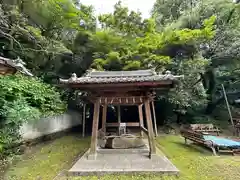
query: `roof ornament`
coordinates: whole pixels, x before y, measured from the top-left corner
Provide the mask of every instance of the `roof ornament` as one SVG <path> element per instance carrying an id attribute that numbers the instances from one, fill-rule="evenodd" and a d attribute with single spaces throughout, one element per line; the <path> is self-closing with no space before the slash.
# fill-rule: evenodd
<path id="1" fill-rule="evenodd" d="M 166 79 L 168 79 L 172 80 L 178 78 L 184 78 L 184 75 L 180 75 L 176 76 L 175 74 L 175 76 L 170 72 L 172 71 L 167 70 L 165 73 Z"/>
<path id="2" fill-rule="evenodd" d="M 73 82 L 77 80 L 77 76 L 76 73 L 73 73 L 69 79 L 69 82 Z"/>
<path id="3" fill-rule="evenodd" d="M 86 75 L 86 77 L 91 76 L 91 73 L 97 71 L 95 69 L 91 68 L 87 70 L 86 71 L 85 77 Z"/>
<path id="4" fill-rule="evenodd" d="M 27 64 L 21 60 L 23 59 L 18 58 L 20 57 L 18 55 L 17 59 L 13 60 L 18 66 L 18 64 L 25 65 Z"/>
<path id="5" fill-rule="evenodd" d="M 69 83 L 74 82 L 77 80 L 77 76 L 76 73 L 72 73 L 71 77 L 68 79 L 61 79 L 60 77 L 59 81 L 60 79 L 60 83 L 66 83 L 71 82 Z"/>
<path id="6" fill-rule="evenodd" d="M 164 73 L 168 75 L 171 74 L 171 71 L 168 70 Z"/>
<path id="7" fill-rule="evenodd" d="M 151 68 L 151 70 L 153 75 L 157 75 L 156 70 L 156 68 L 155 67 Z"/>
<path id="8" fill-rule="evenodd" d="M 16 69 L 24 74 L 25 74 L 29 76 L 33 76 L 34 75 L 30 73 L 28 69 L 27 71 L 27 68 L 23 65 L 27 65 L 26 64 L 21 58 L 17 57 L 17 59 L 13 60 L 12 59 L 13 64 Z"/>
<path id="9" fill-rule="evenodd" d="M 171 73 L 171 71 L 167 70 L 165 73 L 166 79 L 174 79 L 174 77 Z"/>

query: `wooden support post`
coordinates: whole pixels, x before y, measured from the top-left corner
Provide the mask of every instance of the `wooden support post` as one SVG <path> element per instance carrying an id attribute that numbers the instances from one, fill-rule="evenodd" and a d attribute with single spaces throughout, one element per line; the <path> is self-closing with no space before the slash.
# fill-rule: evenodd
<path id="1" fill-rule="evenodd" d="M 103 105 L 102 118 L 102 129 L 105 137 L 106 131 L 106 123 L 107 109 L 107 105 Z"/>
<path id="2" fill-rule="evenodd" d="M 91 159 L 96 159 L 97 142 L 98 129 L 99 119 L 99 114 L 100 106 L 99 99 L 97 99 L 94 104 L 94 113 L 93 117 L 92 134 L 91 141 L 90 150 L 88 158 Z"/>
<path id="3" fill-rule="evenodd" d="M 139 120 L 140 126 L 143 127 L 144 127 L 143 118 L 142 105 L 139 105 L 138 108 L 139 116 Z M 140 136 L 143 137 L 143 132 L 142 128 L 141 129 Z"/>
<path id="4" fill-rule="evenodd" d="M 117 114 L 119 126 L 118 129 L 118 135 L 120 135 L 120 130 L 121 116 L 121 109 L 119 104 L 117 107 Z"/>
<path id="5" fill-rule="evenodd" d="M 86 104 L 84 104 L 83 107 L 82 121 L 82 137 L 85 137 L 85 125 L 86 111 Z"/>
<path id="6" fill-rule="evenodd" d="M 157 129 L 156 117 L 155 108 L 154 101 L 152 101 L 151 103 L 152 105 L 153 117 L 154 125 L 155 135 L 157 138 L 158 134 Z"/>
<path id="7" fill-rule="evenodd" d="M 118 123 L 121 123 L 121 112 L 120 105 L 117 106 L 118 119 Z"/>
<path id="8" fill-rule="evenodd" d="M 146 118 L 147 123 L 148 135 L 149 146 L 150 150 L 149 157 L 152 158 L 154 154 L 155 155 L 156 153 L 156 148 L 155 144 L 154 135 L 153 129 L 151 116 L 150 101 L 151 100 L 147 99 L 144 104 L 145 108 Z"/>

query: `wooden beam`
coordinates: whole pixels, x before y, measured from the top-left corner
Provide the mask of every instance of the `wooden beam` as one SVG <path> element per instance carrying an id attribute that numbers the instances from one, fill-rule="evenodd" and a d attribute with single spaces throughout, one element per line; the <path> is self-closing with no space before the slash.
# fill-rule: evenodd
<path id="1" fill-rule="evenodd" d="M 128 127 L 140 127 L 140 123 L 136 122 L 127 122 L 126 125 Z M 106 127 L 119 127 L 120 125 L 120 123 L 106 123 Z"/>
<path id="2" fill-rule="evenodd" d="M 138 103 L 124 102 L 121 103 L 115 102 L 111 103 L 107 103 L 107 104 L 115 106 L 121 105 L 124 106 L 130 106 L 139 105 L 143 103 Z M 106 104 L 104 103 L 100 104 L 102 105 Z"/>
<path id="3" fill-rule="evenodd" d="M 106 133 L 106 123 L 107 109 L 107 105 L 103 105 L 102 118 L 102 129 L 105 136 Z"/>
<path id="4" fill-rule="evenodd" d="M 155 134 L 156 138 L 158 135 L 157 128 L 156 117 L 155 108 L 154 101 L 151 102 L 152 107 L 153 117 L 154 126 Z"/>
<path id="5" fill-rule="evenodd" d="M 82 137 L 85 137 L 85 125 L 86 111 L 86 105 L 84 102 L 83 109 L 82 122 Z"/>
<path id="6" fill-rule="evenodd" d="M 153 129 L 151 116 L 150 101 L 151 100 L 147 99 L 144 104 L 145 108 L 146 119 L 147 123 L 148 134 L 149 148 L 150 148 L 149 157 L 152 158 L 152 156 L 156 154 L 156 148 L 155 144 L 154 135 Z"/>
<path id="7" fill-rule="evenodd" d="M 140 126 L 141 130 L 143 131 L 147 134 L 148 134 L 148 130 L 142 126 Z"/>
<path id="8" fill-rule="evenodd" d="M 94 104 L 94 113 L 93 118 L 92 133 L 91 142 L 89 154 L 89 159 L 96 159 L 97 142 L 98 129 L 99 119 L 100 102 L 99 99 L 97 99 Z"/>
<path id="9" fill-rule="evenodd" d="M 129 96 L 125 95 L 127 96 L 102 96 L 100 99 L 100 103 L 101 105 L 108 104 L 120 106 L 121 105 L 139 105 L 143 103 L 143 99 L 146 99 L 146 97 L 142 96 Z M 94 102 L 96 98 L 93 96 L 89 97 L 89 99 L 93 102 Z"/>
<path id="10" fill-rule="evenodd" d="M 109 101 L 113 99 L 119 101 L 121 100 L 119 98 L 125 99 L 126 100 L 127 99 L 132 102 L 136 101 L 136 98 L 139 102 L 140 98 L 146 98 L 144 99 L 148 98 L 151 99 L 149 98 L 154 98 L 154 96 L 138 95 L 140 96 L 136 95 L 132 95 L 126 94 L 122 95 L 116 94 L 110 95 L 102 94 L 100 98 L 101 98 L 103 102 L 105 98 L 109 99 L 106 101 Z M 91 99 L 91 97 L 93 98 L 97 98 L 95 97 L 99 95 L 97 94 L 91 94 L 93 95 L 89 96 Z M 134 99 L 135 97 L 135 101 Z"/>
<path id="11" fill-rule="evenodd" d="M 140 105 L 138 106 L 139 118 L 139 122 L 141 127 L 144 127 L 143 118 L 142 105 Z M 142 128 L 140 133 L 141 137 L 143 137 L 143 133 Z"/>

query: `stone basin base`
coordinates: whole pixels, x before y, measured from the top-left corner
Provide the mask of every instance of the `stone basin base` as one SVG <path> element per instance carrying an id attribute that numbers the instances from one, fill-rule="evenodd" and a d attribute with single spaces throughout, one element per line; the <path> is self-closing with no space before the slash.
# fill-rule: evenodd
<path id="1" fill-rule="evenodd" d="M 88 160 L 88 152 L 85 153 L 74 165 L 69 171 L 69 176 L 84 176 L 95 175 L 118 174 L 135 174 L 135 173 L 139 174 L 152 173 L 161 174 L 178 175 L 179 171 L 164 155 L 156 155 L 151 159 L 149 159 L 148 153 L 146 149 L 142 149 L 140 152 L 135 149 L 131 153 L 131 149 L 107 149 L 102 151 L 102 150 L 98 151 L 97 155 L 95 160 Z"/>
<path id="2" fill-rule="evenodd" d="M 124 135 L 122 136 L 115 136 L 109 137 L 105 140 L 105 144 L 102 146 L 103 148 L 118 149 L 124 149 L 135 148 L 139 148 L 145 146 L 145 142 L 144 141 L 141 137 L 137 137 L 133 135 Z"/>

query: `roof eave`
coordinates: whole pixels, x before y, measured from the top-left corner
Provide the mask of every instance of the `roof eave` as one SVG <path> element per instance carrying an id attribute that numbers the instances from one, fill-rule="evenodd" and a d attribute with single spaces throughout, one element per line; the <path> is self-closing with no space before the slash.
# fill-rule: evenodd
<path id="1" fill-rule="evenodd" d="M 24 65 L 20 63 L 16 63 L 14 60 L 2 57 L 0 57 L 0 64 L 2 64 L 6 66 L 12 67 L 13 68 L 17 70 L 15 71 L 19 71 L 19 72 L 28 76 L 33 76 L 33 75 L 27 68 L 26 69 Z"/>

